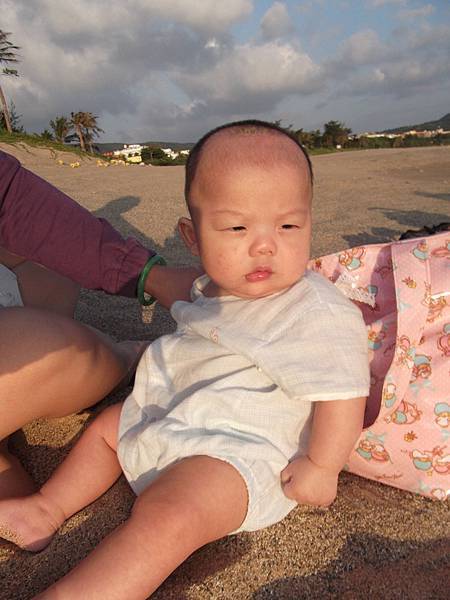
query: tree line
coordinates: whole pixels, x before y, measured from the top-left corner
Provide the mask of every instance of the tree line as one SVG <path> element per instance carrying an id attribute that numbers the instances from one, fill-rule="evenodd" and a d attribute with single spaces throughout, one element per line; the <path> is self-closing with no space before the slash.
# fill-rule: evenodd
<path id="1" fill-rule="evenodd" d="M 352 130 L 339 121 L 332 120 L 324 124 L 323 133 L 318 129 L 311 131 L 306 131 L 303 129 L 295 129 L 292 124 L 283 128 L 299 141 L 307 150 L 340 148 L 345 149 L 364 149 L 391 148 L 450 144 L 450 135 L 445 133 L 439 134 L 429 137 L 425 137 L 413 134 L 407 134 L 400 136 L 391 137 L 387 135 L 372 137 L 365 135 L 358 135 L 352 134 Z M 279 119 L 275 124 L 282 126 Z"/>
<path id="2" fill-rule="evenodd" d="M 295 138 L 306 148 L 310 150 L 322 148 L 334 148 L 338 146 L 342 147 L 346 144 L 351 133 L 351 129 L 346 127 L 343 123 L 334 120 L 325 123 L 323 133 L 318 129 L 311 131 L 306 131 L 302 128 L 296 130 L 292 124 L 285 127 L 281 125 L 281 120 L 276 120 L 275 124 L 284 128 L 289 134 Z"/>

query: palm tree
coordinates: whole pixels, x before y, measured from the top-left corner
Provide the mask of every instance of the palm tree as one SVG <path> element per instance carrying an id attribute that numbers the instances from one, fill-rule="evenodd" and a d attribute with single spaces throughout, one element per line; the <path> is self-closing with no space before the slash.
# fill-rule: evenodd
<path id="1" fill-rule="evenodd" d="M 49 141 L 54 139 L 52 134 L 49 130 L 45 129 L 39 136 L 45 140 Z"/>
<path id="2" fill-rule="evenodd" d="M 75 130 L 75 132 L 79 139 L 81 151 L 85 151 L 86 149 L 83 131 L 84 117 L 85 113 L 81 112 L 75 113 L 71 112 L 71 119 L 70 124 Z"/>
<path id="3" fill-rule="evenodd" d="M 89 112 L 83 114 L 85 115 L 84 121 L 84 125 L 85 139 L 89 147 L 90 152 L 93 153 L 93 141 L 94 137 L 98 137 L 101 132 L 105 131 L 99 127 L 97 123 L 97 119 L 98 117 Z"/>
<path id="4" fill-rule="evenodd" d="M 53 130 L 56 141 L 63 143 L 71 130 L 71 126 L 69 121 L 66 117 L 62 115 L 57 117 L 49 122 L 50 126 Z"/>
<path id="5" fill-rule="evenodd" d="M 3 63 L 7 65 L 19 62 L 15 52 L 20 49 L 19 47 L 10 42 L 8 38 L 11 34 L 0 29 L 0 64 Z M 2 88 L 0 87 L 0 102 L 6 126 L 9 133 L 12 133 L 11 121 L 7 104 Z M 4 66 L 0 72 L 5 75 L 18 76 L 18 71 Z"/>
<path id="6" fill-rule="evenodd" d="M 97 125 L 97 117 L 89 112 L 78 112 L 76 113 L 71 113 L 71 119 L 70 124 L 75 130 L 80 142 L 80 146 L 83 151 L 86 151 L 86 142 L 88 143 L 91 154 L 93 150 L 92 144 L 93 138 L 99 135 L 99 133 L 104 131 Z"/>

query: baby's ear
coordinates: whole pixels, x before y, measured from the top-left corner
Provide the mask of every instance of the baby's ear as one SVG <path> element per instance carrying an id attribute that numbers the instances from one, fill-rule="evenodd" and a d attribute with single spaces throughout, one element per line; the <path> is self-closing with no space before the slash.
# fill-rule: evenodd
<path id="1" fill-rule="evenodd" d="M 199 254 L 199 250 L 194 226 L 192 220 L 188 218 L 179 218 L 178 225 L 178 229 L 181 236 L 183 240 L 187 247 L 193 255 L 198 256 Z"/>

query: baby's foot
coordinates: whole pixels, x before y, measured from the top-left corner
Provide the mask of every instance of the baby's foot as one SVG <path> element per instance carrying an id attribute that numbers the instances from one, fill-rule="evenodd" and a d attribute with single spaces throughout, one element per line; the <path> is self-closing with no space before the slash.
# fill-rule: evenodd
<path id="1" fill-rule="evenodd" d="M 39 493 L 23 498 L 13 498 L 0 501 L 0 537 L 9 541 L 23 549 L 33 552 L 40 551 L 48 545 L 64 519 L 59 507 L 51 506 L 49 501 Z"/>

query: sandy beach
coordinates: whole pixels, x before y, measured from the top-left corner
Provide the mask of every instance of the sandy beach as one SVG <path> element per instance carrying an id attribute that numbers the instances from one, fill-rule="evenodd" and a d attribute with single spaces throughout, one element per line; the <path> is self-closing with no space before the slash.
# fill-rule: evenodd
<path id="1" fill-rule="evenodd" d="M 449 506 L 345 473 L 340 478 L 338 497 L 330 509 L 323 511 L 297 508 L 282 522 L 262 532 L 232 536 L 199 550 L 164 583 L 152 597 L 159 600 L 235 600 L 368 599 L 447 599 L 450 546 Z M 398 238 L 403 231 L 450 220 L 450 146 L 442 147 L 357 151 L 312 157 L 315 177 L 313 256 L 319 256 L 363 243 L 387 242 Z M 184 167 L 97 166 L 97 160 L 84 159 L 76 169 L 69 165 L 79 159 L 72 154 L 0 143 L 0 149 L 18 157 L 27 168 L 53 183 L 97 216 L 106 218 L 125 236 L 134 236 L 164 256 L 170 264 L 191 264 L 191 259 L 175 232 L 178 218 L 186 213 L 183 197 Z M 44 551 L 34 555 L 17 549 L 7 542 L 0 542 L 0 600 L 25 600 L 33 597 L 77 564 L 100 540 L 127 517 L 134 497 L 123 477 L 100 499 L 67 522 Z M 125 397 L 129 389 L 106 398 L 100 405 L 85 413 L 51 421 L 36 421 L 14 435 L 12 448 L 38 483 L 42 483 L 62 460 L 88 422 L 100 409 Z M 112 297 L 100 292 L 82 291 L 76 317 L 120 339 L 153 339 L 174 329 L 169 313 L 158 306 L 142 310 L 136 300 Z"/>

